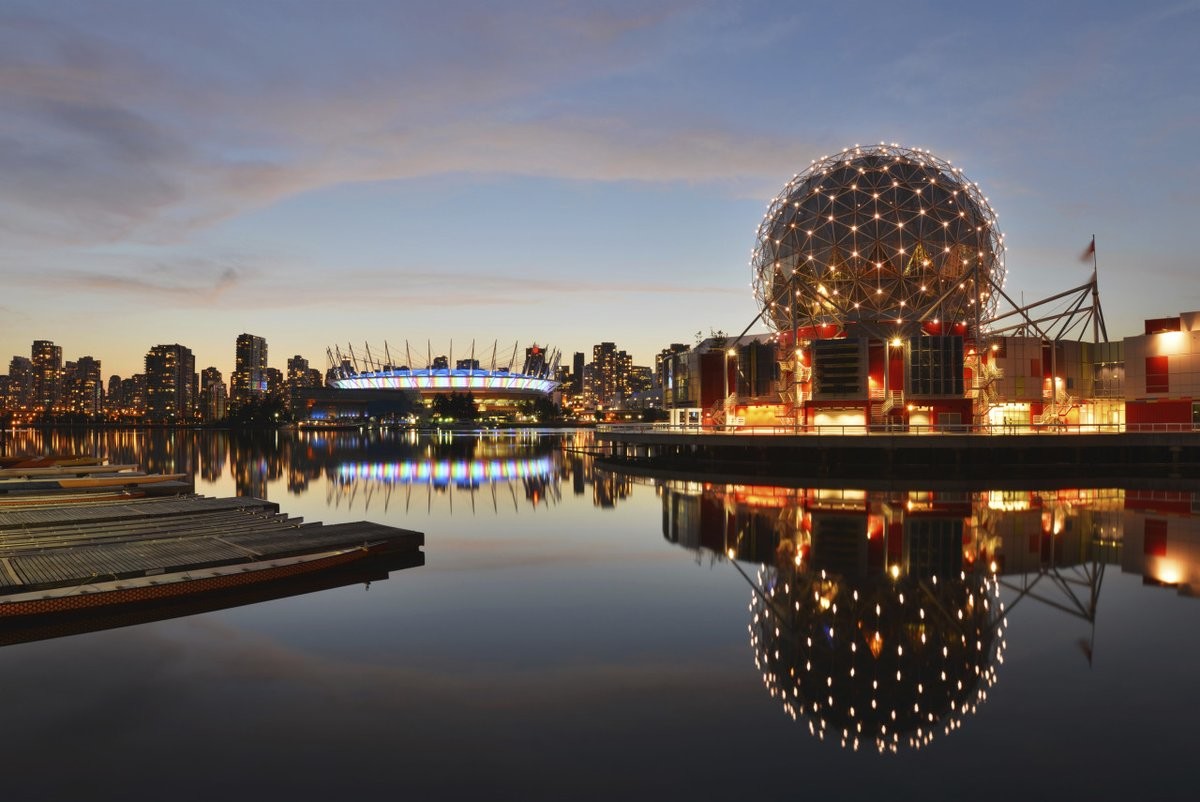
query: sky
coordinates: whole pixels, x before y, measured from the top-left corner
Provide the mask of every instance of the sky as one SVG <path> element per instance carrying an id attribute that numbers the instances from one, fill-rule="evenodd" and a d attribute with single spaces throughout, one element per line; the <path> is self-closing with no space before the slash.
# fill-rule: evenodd
<path id="1" fill-rule="evenodd" d="M 298 353 L 323 370 L 328 347 L 383 346 L 489 356 L 537 342 L 570 354 L 609 340 L 646 365 L 661 348 L 718 330 L 739 334 L 757 315 L 748 261 L 766 204 L 814 160 L 860 143 L 891 142 L 928 149 L 961 169 L 987 196 L 1005 236 L 1008 294 L 1028 302 L 1087 282 L 1092 268 L 1078 259 L 1094 234 L 1102 301 L 1110 337 L 1140 333 L 1143 319 L 1200 309 L 1195 222 L 1200 212 L 1200 2 L 761 2 L 432 2 L 0 0 L 0 371 L 36 339 L 53 339 L 69 361 L 87 354 L 101 360 L 104 375 L 140 373 L 148 348 L 178 342 L 193 349 L 197 367 L 233 371 L 235 337 L 244 332 L 266 337 L 273 368 Z"/>

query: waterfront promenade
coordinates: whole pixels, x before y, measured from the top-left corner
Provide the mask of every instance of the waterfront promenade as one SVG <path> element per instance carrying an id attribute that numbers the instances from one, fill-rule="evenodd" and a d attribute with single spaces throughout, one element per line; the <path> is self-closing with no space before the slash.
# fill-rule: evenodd
<path id="1" fill-rule="evenodd" d="M 729 431 L 658 425 L 597 427 L 596 440 L 602 459 L 617 467 L 708 473 L 825 478 L 919 477 L 958 478 L 983 477 L 1011 473 L 1021 477 L 1092 476 L 1157 476 L 1179 478 L 1200 474 L 1200 433 L 1177 425 L 1161 425 L 1132 431 L 1100 426 L 974 430 L 967 425 L 950 430 L 910 429 L 904 432 L 883 427 L 829 426 L 797 433 L 786 427 L 764 427 Z"/>

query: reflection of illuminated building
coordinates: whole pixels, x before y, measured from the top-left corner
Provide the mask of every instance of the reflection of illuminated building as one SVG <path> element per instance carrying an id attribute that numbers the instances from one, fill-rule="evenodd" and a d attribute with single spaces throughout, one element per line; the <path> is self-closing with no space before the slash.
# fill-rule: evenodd
<path id="1" fill-rule="evenodd" d="M 784 548 L 777 565 L 762 570 L 752 604 L 751 642 L 765 685 L 793 719 L 807 719 L 810 731 L 822 738 L 837 738 L 844 747 L 871 745 L 880 750 L 924 746 L 939 733 L 950 734 L 987 696 L 987 689 L 996 681 L 996 664 L 1003 661 L 1003 607 L 998 598 L 998 585 L 984 574 L 920 575 L 899 572 L 835 573 Z M 840 532 L 833 540 L 846 540 Z M 860 531 L 852 539 L 863 540 Z"/>
<path id="2" fill-rule="evenodd" d="M 1143 490 L 1125 492 L 1122 567 L 1124 571 L 1141 574 L 1147 583 L 1177 588 L 1182 595 L 1195 595 L 1200 587 L 1200 493 L 1192 491 L 1158 491 Z"/>
<path id="3" fill-rule="evenodd" d="M 1104 488 L 962 492 L 900 490 L 875 491 L 670 482 L 663 486 L 663 529 L 665 538 L 690 548 L 703 548 L 740 559 L 767 563 L 782 541 L 797 540 L 806 549 L 822 549 L 821 538 L 843 530 L 868 533 L 854 551 L 837 555 L 847 569 L 878 568 L 898 563 L 906 572 L 950 571 L 958 558 L 954 553 L 939 551 L 935 544 L 960 540 L 966 566 L 995 562 L 1001 576 L 1025 575 L 1053 567 L 1062 568 L 1094 563 L 1123 565 L 1124 570 L 1150 574 L 1154 582 L 1176 585 L 1152 574 L 1163 552 L 1186 555 L 1192 540 L 1200 541 L 1200 517 L 1191 512 L 1200 506 L 1193 491 L 1173 492 Z M 1167 578 L 1184 575 L 1180 568 L 1167 570 Z M 1122 548 L 1125 537 L 1139 539 Z"/>
<path id="4" fill-rule="evenodd" d="M 444 493 L 452 505 L 453 491 L 489 489 L 495 506 L 497 491 L 507 487 L 516 507 L 519 493 L 534 507 L 560 501 L 563 483 L 570 481 L 574 495 L 584 495 L 590 483 L 596 506 L 612 506 L 629 495 L 633 482 L 628 477 L 595 471 L 589 450 L 592 445 L 592 432 L 573 432 L 550 436 L 525 430 L 469 434 L 442 431 L 432 436 L 418 436 L 415 432 L 374 431 L 366 435 L 353 432 L 305 432 L 300 436 L 305 460 L 321 465 L 329 480 L 330 503 L 390 503 L 392 491 L 401 490 L 407 507 L 415 488 L 424 487 L 431 498 Z"/>
<path id="5" fill-rule="evenodd" d="M 198 460 L 201 477 L 207 482 L 214 482 L 222 476 L 224 472 L 226 458 L 229 451 L 229 437 L 226 431 L 213 432 L 211 436 L 197 445 L 203 456 Z"/>
<path id="6" fill-rule="evenodd" d="M 266 499 L 268 492 L 268 482 L 280 478 L 285 461 L 289 459 L 290 452 L 285 442 L 281 442 L 276 433 L 264 434 L 254 433 L 247 436 L 229 439 L 230 460 L 238 496 Z"/>
<path id="7" fill-rule="evenodd" d="M 770 560 L 781 537 L 795 531 L 798 527 L 796 495 L 799 491 L 788 488 L 707 485 L 697 483 L 672 483 L 663 494 L 663 537 L 691 549 L 704 548 L 719 554 L 731 554 L 738 559 L 765 562 Z"/>
<path id="8" fill-rule="evenodd" d="M 329 458 L 324 470 L 329 477 L 328 501 L 337 504 L 391 504 L 393 493 L 399 491 L 406 509 L 411 502 L 414 489 L 424 488 L 430 505 L 435 496 L 442 497 L 453 507 L 455 491 L 466 491 L 474 508 L 476 491 L 487 490 L 497 511 L 500 505 L 497 491 L 507 490 L 516 509 L 519 494 L 533 507 L 554 503 L 561 497 L 559 487 L 565 476 L 561 467 L 561 453 L 557 443 L 522 434 L 464 436 L 446 431 L 427 439 L 410 432 L 389 434 L 390 446 L 348 433 L 334 437 L 308 436 L 308 456 Z"/>
<path id="9" fill-rule="evenodd" d="M 1172 586 L 1189 595 L 1200 578 L 1200 501 L 1196 491 L 1089 489 L 958 491 L 824 489 L 672 482 L 662 484 L 664 538 L 688 548 L 706 551 L 730 560 L 762 563 L 752 602 L 751 640 L 765 685 L 792 718 L 806 720 L 814 733 L 853 748 L 866 746 L 888 751 L 920 746 L 957 728 L 985 697 L 1002 661 L 1007 614 L 1027 598 L 1094 626 L 1105 568 L 1110 564 L 1143 576 L 1146 584 Z M 1086 637 L 1077 641 L 1090 662 L 1094 643 Z"/>
<path id="10" fill-rule="evenodd" d="M 839 739 L 845 747 L 870 745 L 880 750 L 922 746 L 940 732 L 949 733 L 985 698 L 1003 649 L 1001 610 L 995 580 L 973 568 L 981 546 L 966 535 L 971 506 L 962 494 L 897 493 L 672 483 L 664 493 L 664 535 L 675 542 L 720 552 L 731 558 L 764 562 L 752 601 L 751 643 L 766 687 L 793 719 L 807 719 L 814 735 Z"/>
<path id="11" fill-rule="evenodd" d="M 632 479 L 626 475 L 606 472 L 599 472 L 594 476 L 593 487 L 593 502 L 594 506 L 606 508 L 614 507 L 618 501 L 626 499 L 632 489 Z"/>

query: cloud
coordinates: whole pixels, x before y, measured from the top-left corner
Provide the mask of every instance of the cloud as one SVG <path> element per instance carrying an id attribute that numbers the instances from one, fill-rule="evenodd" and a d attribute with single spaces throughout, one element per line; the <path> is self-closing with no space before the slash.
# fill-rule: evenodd
<path id="1" fill-rule="evenodd" d="M 349 302 L 359 305 L 393 306 L 399 301 L 410 308 L 519 307 L 551 300 L 608 297 L 658 296 L 679 297 L 684 295 L 741 297 L 746 293 L 743 288 L 706 285 L 682 287 L 663 282 L 624 279 L 620 282 L 556 280 L 529 275 L 518 281 L 502 277 L 464 272 L 397 272 L 392 274 L 352 273 L 344 275 L 338 286 L 324 289 L 320 294 L 303 286 L 290 286 L 287 295 L 276 296 L 272 301 L 283 306 L 293 306 L 319 296 L 321 305 Z"/>
<path id="2" fill-rule="evenodd" d="M 187 149 L 145 118 L 117 107 L 46 100 L 9 103 L 12 113 L 21 117 L 23 132 L 0 136 L 0 171 L 6 176 L 0 200 L 9 233 L 54 238 L 58 243 L 112 241 L 134 234 L 141 224 L 185 199 L 185 187 L 177 168 Z"/>
<path id="3" fill-rule="evenodd" d="M 409 308 L 448 308 L 524 306 L 537 302 L 607 297 L 630 298 L 637 296 L 740 298 L 746 293 L 740 285 L 678 284 L 651 279 L 625 278 L 618 282 L 600 280 L 574 280 L 539 275 L 527 270 L 519 280 L 491 273 L 412 268 L 401 265 L 385 270 L 338 270 L 336 281 L 329 281 L 327 272 L 307 270 L 287 257 L 244 254 L 215 258 L 180 255 L 167 260 L 109 253 L 93 255 L 88 262 L 96 267 L 84 270 L 71 267 L 48 267 L 35 271 L 22 271 L 11 258 L 5 281 L 11 286 L 57 291 L 66 285 L 81 293 L 108 294 L 129 303 L 150 302 L 182 307 L 219 306 L 221 310 L 248 309 L 262 310 L 304 307 L 394 307 L 398 302 Z"/>
<path id="4" fill-rule="evenodd" d="M 1200 0 L 1187 0 L 1183 2 L 1174 5 L 1152 11 L 1147 15 L 1146 19 L 1150 24 L 1155 24 L 1176 18 L 1177 17 L 1200 13 Z"/>
<path id="5" fill-rule="evenodd" d="M 58 271 L 27 278 L 26 283 L 52 287 L 67 284 L 79 290 L 116 293 L 126 297 L 133 296 L 168 298 L 191 305 L 203 305 L 218 300 L 225 293 L 245 280 L 244 272 L 233 266 L 207 263 L 197 260 L 190 260 L 177 264 L 156 266 L 142 273 L 85 271 Z"/>
<path id="6" fill-rule="evenodd" d="M 278 19 L 232 17 L 181 10 L 119 32 L 120 20 L 24 18 L 0 30 L 0 96 L 7 118 L 0 130 L 0 215 L 7 234 L 23 241 L 86 244 L 125 241 L 164 243 L 186 239 L 193 231 L 297 194 L 346 183 L 399 180 L 444 173 L 517 174 L 600 181 L 723 182 L 774 186 L 780 163 L 797 164 L 812 151 L 788 136 L 749 137 L 722 124 L 679 120 L 650 107 L 614 116 L 600 102 L 578 102 L 592 84 L 645 67 L 661 56 L 648 43 L 692 12 L 687 3 L 647 13 L 641 5 L 581 11 L 550 4 L 544 9 L 483 6 L 474 15 L 424 9 L 417 20 L 393 18 L 388 11 L 316 27 L 328 9 L 313 6 L 276 30 Z M 175 29 L 204 28 L 212 46 L 200 51 Z M 254 39 L 270 24 L 272 36 Z"/>

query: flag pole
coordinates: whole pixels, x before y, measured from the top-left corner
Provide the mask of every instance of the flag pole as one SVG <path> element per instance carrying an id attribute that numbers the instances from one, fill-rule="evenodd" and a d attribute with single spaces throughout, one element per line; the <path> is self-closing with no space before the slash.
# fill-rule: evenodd
<path id="1" fill-rule="evenodd" d="M 1095 244 L 1095 235 L 1093 234 L 1090 247 L 1093 263 L 1092 289 L 1093 303 L 1093 342 L 1098 344 L 1099 340 L 1100 314 L 1098 291 L 1098 265 Z"/>
<path id="2" fill-rule="evenodd" d="M 1103 336 L 1105 341 L 1109 341 L 1101 305 L 1098 289 L 1098 265 L 1095 244 L 1095 238 L 1093 234 L 1091 249 L 1091 253 L 1093 261 L 1093 275 L 1092 279 L 1094 330 L 1094 340 L 1099 343 L 1099 336 Z"/>

